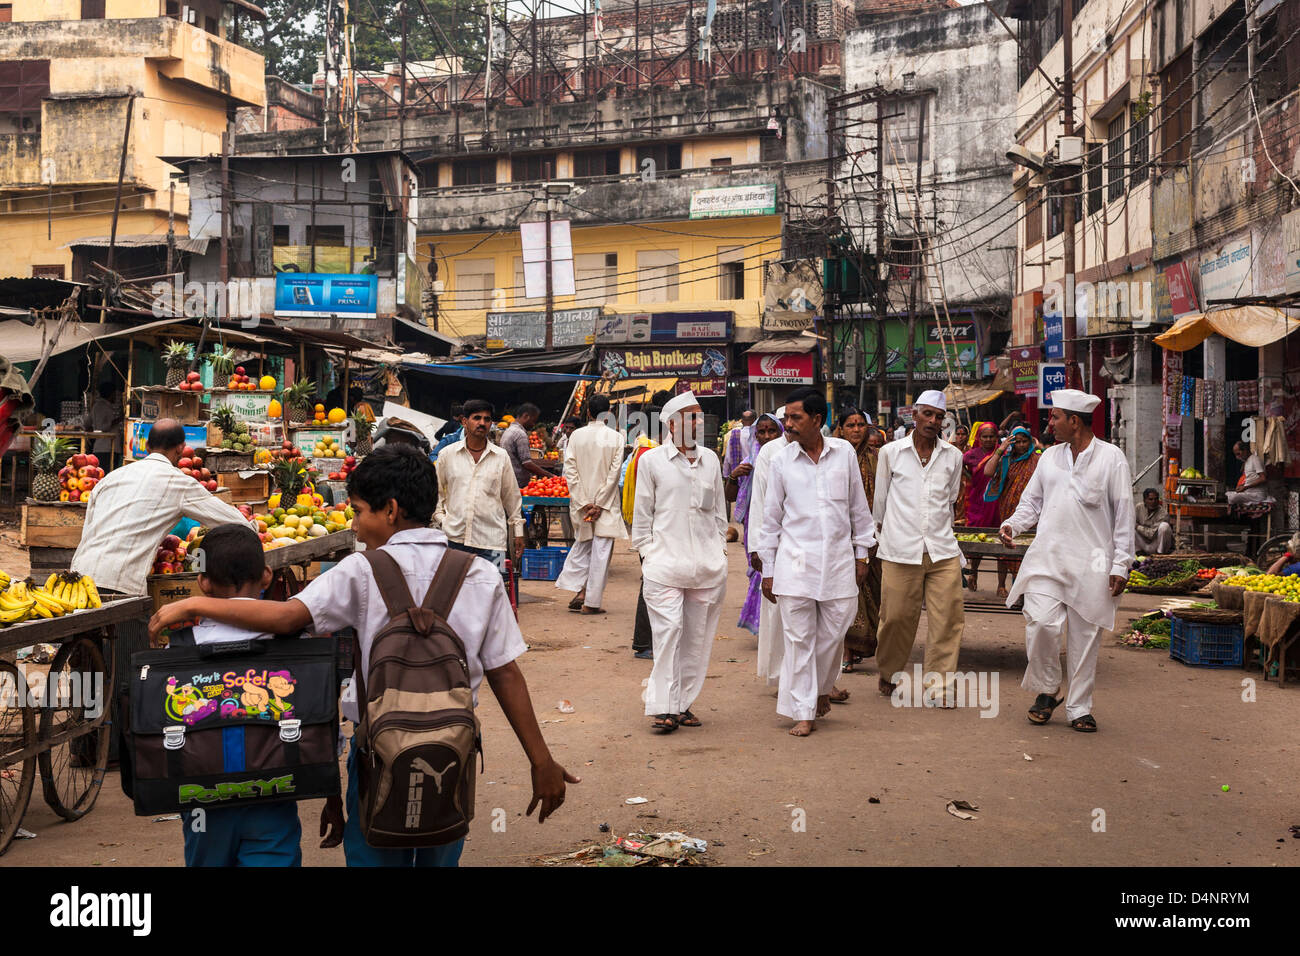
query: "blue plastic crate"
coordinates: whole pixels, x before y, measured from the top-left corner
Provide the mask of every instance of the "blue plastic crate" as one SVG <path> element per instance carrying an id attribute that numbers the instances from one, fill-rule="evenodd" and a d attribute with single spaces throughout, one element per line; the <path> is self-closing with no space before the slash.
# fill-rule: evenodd
<path id="1" fill-rule="evenodd" d="M 534 549 L 524 549 L 522 558 L 520 576 L 524 580 L 555 581 L 561 572 L 570 549 L 566 547 L 545 547 Z"/>
<path id="2" fill-rule="evenodd" d="M 1243 663 L 1244 630 L 1241 625 L 1212 624 L 1189 621 L 1175 616 L 1171 621 L 1170 655 L 1172 659 L 1191 665 L 1205 667 L 1241 667 Z"/>

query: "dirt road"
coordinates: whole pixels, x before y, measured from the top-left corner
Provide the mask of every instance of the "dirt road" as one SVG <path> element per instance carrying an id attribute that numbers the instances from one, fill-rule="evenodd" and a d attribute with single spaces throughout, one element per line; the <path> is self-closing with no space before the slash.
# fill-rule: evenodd
<path id="1" fill-rule="evenodd" d="M 583 778 L 558 814 L 542 826 L 522 816 L 530 794 L 528 766 L 488 688 L 481 695 L 487 770 L 479 779 L 477 815 L 462 863 L 469 865 L 524 864 L 605 838 L 600 823 L 616 834 L 636 829 L 677 830 L 710 841 L 709 859 L 729 865 L 864 864 L 1294 865 L 1300 861 L 1300 840 L 1289 839 L 1288 826 L 1300 822 L 1296 796 L 1294 725 L 1300 688 L 1259 681 L 1259 671 L 1190 669 L 1164 653 L 1104 645 L 1098 666 L 1097 735 L 1074 734 L 1059 713 L 1047 727 L 1031 726 L 1024 714 L 1033 698 L 1019 687 L 1024 660 L 1022 620 L 1015 615 L 968 615 L 960 668 L 998 676 L 997 711 L 897 708 L 876 693 L 874 669 L 840 679 L 853 696 L 805 740 L 789 737 L 770 690 L 755 676 L 755 638 L 733 626 L 745 593 L 741 551 L 733 545 L 727 602 L 704 693 L 694 709 L 706 726 L 655 736 L 642 715 L 641 684 L 652 665 L 634 659 L 629 649 L 637 586 L 636 557 L 619 544 L 605 601 L 610 614 L 592 619 L 567 612 L 567 596 L 546 583 L 526 583 L 520 617 L 531 651 L 521 660 L 543 730 L 558 760 Z M 38 838 L 16 841 L 0 865 L 178 865 L 183 861 L 179 823 L 136 818 L 111 772 L 95 811 L 77 824 L 60 823 L 35 796 L 25 824 Z M 316 849 L 317 805 L 301 806 L 307 865 L 342 865 L 342 852 Z M 951 798 L 977 805 L 976 820 L 959 820 L 944 810 Z M 1159 601 L 1130 595 L 1122 605 L 1122 622 Z M 1243 678 L 1255 678 L 1256 701 L 1243 701 Z M 573 714 L 556 710 L 561 699 L 572 702 Z M 912 660 L 919 662 L 924 622 Z"/>

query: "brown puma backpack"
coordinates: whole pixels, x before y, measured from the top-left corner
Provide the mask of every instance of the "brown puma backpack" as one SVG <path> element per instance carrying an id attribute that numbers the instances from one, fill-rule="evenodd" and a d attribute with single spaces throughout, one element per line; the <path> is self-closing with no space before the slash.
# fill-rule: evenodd
<path id="1" fill-rule="evenodd" d="M 446 621 L 475 556 L 448 548 L 421 604 L 415 604 L 397 561 L 383 550 L 364 551 L 391 619 L 375 636 L 371 644 L 367 674 L 361 673 L 359 641 L 355 652 L 357 693 L 360 722 L 353 737 L 358 750 L 360 825 L 368 845 L 383 848 L 413 848 L 444 845 L 465 837 L 474 814 L 475 780 L 474 755 L 482 749 L 465 647 Z"/>

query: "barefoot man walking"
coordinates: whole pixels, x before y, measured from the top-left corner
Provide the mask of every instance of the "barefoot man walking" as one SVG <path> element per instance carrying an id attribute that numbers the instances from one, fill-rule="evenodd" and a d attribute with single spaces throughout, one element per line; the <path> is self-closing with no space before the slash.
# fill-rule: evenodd
<path id="1" fill-rule="evenodd" d="M 787 444 L 773 460 L 763 507 L 764 516 L 758 551 L 764 573 L 762 588 L 765 599 L 778 604 L 785 638 L 776 712 L 795 721 L 791 735 L 805 737 L 816 729 L 815 721 L 829 713 L 835 678 L 839 674 L 845 635 L 857 612 L 859 587 L 866 581 L 870 549 L 875 545 L 874 524 L 866 498 L 856 453 L 848 442 L 821 434 L 828 413 L 825 398 L 812 387 L 792 392 L 786 403 Z"/>
<path id="2" fill-rule="evenodd" d="M 1133 557 L 1135 524 L 1131 473 L 1124 453 L 1114 445 L 1095 437 L 1089 423 L 1100 398 L 1072 389 L 1053 391 L 1050 421 L 1058 443 L 1044 452 L 1014 514 L 1000 527 L 1000 539 L 1009 547 L 1016 534 L 1038 527 L 1006 603 L 1009 608 L 1023 595 L 1028 664 L 1021 687 L 1038 695 L 1027 717 L 1035 724 L 1044 724 L 1063 701 L 1070 728 L 1087 734 L 1098 730 L 1092 709 L 1101 630 L 1113 630 L 1117 603 L 1126 585 Z M 1060 696 L 1062 677 L 1059 652 L 1065 635 L 1070 688 L 1064 702 Z"/>

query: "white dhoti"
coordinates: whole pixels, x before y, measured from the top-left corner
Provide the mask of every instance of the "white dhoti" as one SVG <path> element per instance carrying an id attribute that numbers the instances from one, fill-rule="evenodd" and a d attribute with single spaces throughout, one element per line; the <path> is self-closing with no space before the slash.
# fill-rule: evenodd
<path id="1" fill-rule="evenodd" d="M 702 689 L 722 607 L 726 583 L 704 588 L 677 588 L 643 580 L 645 603 L 652 627 L 654 662 L 645 694 L 645 715 L 680 714 L 689 709 Z"/>
<path id="2" fill-rule="evenodd" d="M 1025 592 L 1023 613 L 1026 621 L 1026 646 L 1028 663 L 1021 687 L 1035 694 L 1053 694 L 1063 685 L 1060 659 L 1062 636 L 1066 638 L 1066 655 L 1068 675 L 1068 693 L 1066 699 L 1066 718 L 1071 721 L 1092 713 L 1097 661 L 1102 628 L 1083 619 L 1077 611 L 1053 597 L 1033 592 Z"/>
<path id="3" fill-rule="evenodd" d="M 563 568 L 555 583 L 557 589 L 580 592 L 585 590 L 584 604 L 588 607 L 600 609 L 603 592 L 607 577 L 614 539 L 609 537 L 595 536 L 589 539 L 574 541 Z"/>
<path id="4" fill-rule="evenodd" d="M 1140 549 L 1149 553 L 1165 554 L 1173 552 L 1174 540 L 1173 531 L 1169 522 L 1160 522 L 1150 535 L 1139 528 L 1135 530 Z"/>
<path id="5" fill-rule="evenodd" d="M 816 720 L 817 698 L 830 694 L 841 668 L 845 635 L 857 612 L 857 596 L 819 601 L 798 596 L 777 595 L 784 645 L 777 704 L 778 714 L 797 721 Z"/>
<path id="6" fill-rule="evenodd" d="M 784 639 L 779 605 L 761 598 L 760 609 L 760 619 L 758 635 L 757 670 L 758 676 L 765 679 L 769 686 L 776 686 L 779 680 L 784 652 Z"/>

